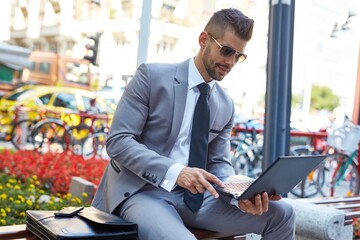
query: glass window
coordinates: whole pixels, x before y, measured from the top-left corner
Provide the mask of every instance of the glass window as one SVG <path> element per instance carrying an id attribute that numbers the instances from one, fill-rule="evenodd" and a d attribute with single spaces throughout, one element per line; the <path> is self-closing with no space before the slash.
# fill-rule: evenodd
<path id="1" fill-rule="evenodd" d="M 3 66 L 0 62 L 0 81 L 8 82 L 11 83 L 13 79 L 14 78 L 15 70 L 8 67 L 4 65 Z"/>
<path id="2" fill-rule="evenodd" d="M 56 97 L 54 101 L 53 106 L 58 107 L 62 107 L 71 109 L 76 110 L 78 110 L 78 107 L 76 103 L 76 99 L 74 94 L 66 93 L 59 93 Z"/>
<path id="3" fill-rule="evenodd" d="M 100 102 L 99 102 L 97 98 L 95 100 L 94 105 L 92 105 L 93 98 L 91 98 L 83 96 L 82 98 L 84 103 L 85 111 L 90 111 L 94 112 L 99 113 L 109 112 L 108 106 L 104 106 L 107 108 L 105 110 L 104 108 Z"/>
<path id="4" fill-rule="evenodd" d="M 84 105 L 84 110 L 87 111 L 91 110 L 91 105 L 90 101 L 91 103 L 91 98 L 83 96 L 82 97 Z"/>
<path id="5" fill-rule="evenodd" d="M 19 91 L 14 93 L 8 97 L 7 98 L 8 100 L 17 101 L 15 100 L 20 100 L 26 98 L 26 96 L 27 96 L 33 92 L 33 90 L 29 89 L 25 89 L 27 90 Z"/>
<path id="6" fill-rule="evenodd" d="M 42 73 L 49 74 L 50 72 L 50 63 L 44 62 L 40 62 L 39 65 L 39 72 Z"/>
<path id="7" fill-rule="evenodd" d="M 35 71 L 36 63 L 37 62 L 33 62 L 32 60 L 31 65 L 29 69 L 30 71 L 34 72 Z"/>
<path id="8" fill-rule="evenodd" d="M 103 109 L 98 101 L 95 101 L 95 107 L 98 111 L 102 113 L 105 112 L 107 112 L 103 110 L 105 109 Z"/>
<path id="9" fill-rule="evenodd" d="M 42 104 L 47 105 L 48 105 L 49 102 L 51 98 L 52 94 L 50 93 L 51 94 L 47 94 L 39 97 L 39 98 L 42 103 Z"/>
<path id="10" fill-rule="evenodd" d="M 66 65 L 66 80 L 72 82 L 73 82 L 84 85 L 89 86 L 90 82 L 89 75 L 89 66 L 86 64 L 78 64 L 71 62 L 67 62 Z"/>

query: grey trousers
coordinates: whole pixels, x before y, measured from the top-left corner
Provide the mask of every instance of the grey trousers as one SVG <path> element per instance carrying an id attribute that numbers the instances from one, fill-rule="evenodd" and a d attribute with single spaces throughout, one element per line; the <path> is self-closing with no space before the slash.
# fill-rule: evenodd
<path id="1" fill-rule="evenodd" d="M 207 192 L 205 193 L 203 205 L 197 213 L 192 213 L 185 204 L 183 200 L 183 191 L 181 188 L 171 192 L 149 185 L 124 202 L 118 210 L 117 214 L 128 220 L 138 224 L 139 236 L 139 240 L 191 240 L 196 238 L 185 226 L 226 233 L 230 235 L 238 235 L 248 233 L 254 233 L 262 235 L 262 239 L 277 240 L 288 240 L 295 239 L 295 215 L 291 205 L 283 201 L 270 201 L 269 211 L 260 216 L 255 216 L 244 213 L 235 207 L 220 199 L 215 199 Z"/>

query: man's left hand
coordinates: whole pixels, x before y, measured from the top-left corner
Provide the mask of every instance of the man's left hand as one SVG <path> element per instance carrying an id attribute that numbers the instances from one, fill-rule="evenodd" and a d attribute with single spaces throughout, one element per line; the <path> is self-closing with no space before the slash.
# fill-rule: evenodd
<path id="1" fill-rule="evenodd" d="M 270 198 L 266 192 L 265 192 L 261 194 L 257 194 L 254 198 L 254 201 L 248 200 L 239 200 L 238 205 L 239 209 L 247 213 L 254 215 L 262 215 L 262 214 L 267 212 L 268 210 L 269 204 L 269 200 L 276 201 L 280 200 L 282 196 L 278 195 L 271 195 Z"/>

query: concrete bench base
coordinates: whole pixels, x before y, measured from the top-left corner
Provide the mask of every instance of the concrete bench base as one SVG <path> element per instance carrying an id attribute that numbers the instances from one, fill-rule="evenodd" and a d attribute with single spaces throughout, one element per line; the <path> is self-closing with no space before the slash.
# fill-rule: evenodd
<path id="1" fill-rule="evenodd" d="M 316 204 L 304 202 L 297 200 L 287 198 L 283 200 L 289 202 L 293 206 L 296 216 L 296 240 L 353 240 L 353 225 L 345 225 L 345 215 L 344 211 L 328 206 L 324 206 Z"/>

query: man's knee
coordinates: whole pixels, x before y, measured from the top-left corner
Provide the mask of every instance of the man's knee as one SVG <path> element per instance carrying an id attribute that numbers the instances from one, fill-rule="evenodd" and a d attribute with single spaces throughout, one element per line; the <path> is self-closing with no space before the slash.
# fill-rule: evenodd
<path id="1" fill-rule="evenodd" d="M 288 219 L 292 222 L 296 221 L 295 220 L 295 212 L 293 208 L 293 206 L 286 202 L 282 201 L 282 203 L 284 211 L 284 217 Z"/>
<path id="2" fill-rule="evenodd" d="M 285 201 L 277 201 L 272 203 L 271 201 L 268 215 L 269 221 L 267 227 L 263 234 L 263 239 L 285 239 L 289 240 L 290 239 L 294 239 L 295 231 L 295 213 L 293 207 Z"/>
<path id="3" fill-rule="evenodd" d="M 295 213 L 293 207 L 288 203 L 284 201 L 277 201 L 279 202 L 274 202 L 270 208 L 271 209 L 272 207 L 272 214 L 278 221 L 283 223 L 287 223 L 291 225 L 294 224 L 295 220 Z"/>

